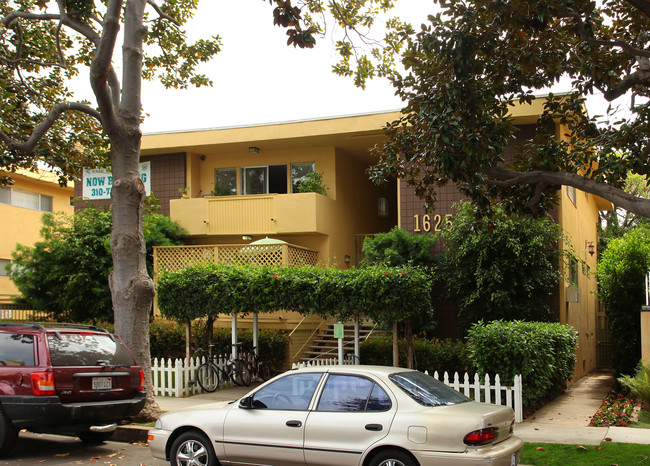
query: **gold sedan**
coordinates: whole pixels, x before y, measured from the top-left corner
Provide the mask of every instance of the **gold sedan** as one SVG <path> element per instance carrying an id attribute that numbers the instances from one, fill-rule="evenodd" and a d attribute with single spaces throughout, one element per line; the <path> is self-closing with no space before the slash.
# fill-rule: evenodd
<path id="1" fill-rule="evenodd" d="M 513 435 L 514 414 L 511 408 L 476 402 L 429 376 L 414 370 L 376 366 L 324 366 L 293 370 L 276 377 L 237 401 L 207 405 L 192 409 L 164 414 L 149 435 L 149 446 L 154 457 L 168 460 L 175 466 L 256 465 L 279 466 L 307 465 L 312 466 L 408 466 L 489 464 L 511 466 L 519 463 L 523 441 Z"/>

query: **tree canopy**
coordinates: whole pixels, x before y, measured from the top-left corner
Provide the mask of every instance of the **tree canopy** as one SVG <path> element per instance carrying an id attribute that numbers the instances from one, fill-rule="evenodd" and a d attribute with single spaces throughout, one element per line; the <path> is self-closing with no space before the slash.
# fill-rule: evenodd
<path id="1" fill-rule="evenodd" d="M 446 297 L 459 303 L 459 315 L 466 328 L 479 321 L 508 320 L 541 321 L 553 319 L 547 302 L 562 276 L 560 264 L 570 253 L 559 248 L 563 237 L 559 226 L 549 218 L 536 219 L 506 214 L 500 207 L 495 207 L 490 216 L 482 215 L 471 202 L 461 202 L 451 227 L 437 234 L 440 240 L 445 240 L 445 252 L 436 276 L 447 290 Z"/>
<path id="2" fill-rule="evenodd" d="M 441 9 L 418 32 L 404 28 L 400 36 L 405 46 L 402 56 L 405 73 L 391 75 L 397 94 L 407 101 L 402 117 L 388 126 L 390 140 L 378 150 L 380 160 L 370 174 L 378 183 L 390 176 L 402 177 L 431 205 L 436 201 L 436 187 L 455 182 L 460 191 L 485 208 L 491 199 L 500 197 L 506 210 L 540 214 L 550 207 L 559 186 L 568 185 L 602 197 L 627 210 L 646 217 L 650 216 L 650 200 L 624 192 L 623 185 L 627 172 L 648 175 L 650 111 L 647 100 L 650 82 L 649 3 L 641 0 L 606 0 L 602 2 L 587 0 L 546 0 L 535 2 L 520 0 L 453 0 L 439 2 Z M 532 140 L 515 148 L 512 160 L 505 160 L 504 149 L 515 141 L 517 130 L 509 113 L 515 103 L 528 105 L 541 97 L 544 109 Z M 588 117 L 584 110 L 584 98 L 593 94 L 600 94 L 611 103 L 604 121 Z M 571 91 L 562 95 L 548 93 L 548 87 L 570 80 Z M 556 134 L 554 122 L 566 124 L 566 134 Z M 626 113 L 615 112 L 625 106 Z"/>
<path id="3" fill-rule="evenodd" d="M 44 214 L 41 232 L 42 240 L 32 246 L 18 245 L 14 251 L 11 277 L 21 294 L 21 302 L 29 303 L 32 309 L 48 312 L 56 319 L 72 321 L 113 321 L 113 312 L 110 291 L 108 285 L 108 276 L 112 267 L 110 247 L 110 236 L 112 224 L 111 212 L 93 208 L 87 208 L 70 217 L 62 213 Z M 180 245 L 188 233 L 166 216 L 150 213 L 144 216 L 144 233 L 147 244 L 147 268 L 153 270 L 153 246 L 163 246 Z"/>

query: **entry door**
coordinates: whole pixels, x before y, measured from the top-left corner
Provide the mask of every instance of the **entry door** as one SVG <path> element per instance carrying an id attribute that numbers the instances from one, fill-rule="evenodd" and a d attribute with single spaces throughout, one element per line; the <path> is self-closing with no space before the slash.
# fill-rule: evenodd
<path id="1" fill-rule="evenodd" d="M 372 445 L 387 435 L 396 411 L 396 404 L 392 402 L 386 391 L 375 382 L 365 377 L 333 374 L 327 380 L 316 409 L 309 415 L 305 432 L 305 459 L 309 466 L 357 466 L 363 453 Z"/>

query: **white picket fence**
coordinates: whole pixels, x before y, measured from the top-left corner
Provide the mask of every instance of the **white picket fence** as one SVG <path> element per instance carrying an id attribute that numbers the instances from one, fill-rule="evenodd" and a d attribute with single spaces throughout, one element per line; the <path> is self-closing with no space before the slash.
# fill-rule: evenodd
<path id="1" fill-rule="evenodd" d="M 201 358 L 179 359 L 154 359 L 151 366 L 152 372 L 152 380 L 155 396 L 165 396 L 184 397 L 194 395 L 202 392 L 201 388 L 195 380 L 196 369 L 208 358 L 202 356 Z M 225 368 L 227 358 L 218 358 L 214 361 L 221 370 Z M 225 388 L 233 385 L 232 381 L 228 380 L 222 380 L 220 372 L 220 379 L 219 388 Z"/>
<path id="2" fill-rule="evenodd" d="M 476 401 L 499 405 L 505 405 L 511 407 L 515 413 L 515 420 L 518 424 L 523 421 L 523 408 L 522 397 L 523 391 L 521 375 L 514 376 L 514 386 L 501 386 L 499 374 L 492 377 L 486 374 L 482 381 L 477 373 L 472 377 L 466 373 L 461 377 L 458 373 L 454 373 L 452 381 L 447 371 L 443 374 L 442 381 L 437 371 L 433 375 L 433 377 Z M 201 392 L 201 388 L 193 380 L 197 368 L 206 358 L 192 358 L 188 361 L 183 359 L 152 360 L 152 378 L 155 395 L 181 397 L 190 396 Z M 292 368 L 337 365 L 339 359 L 333 358 L 326 360 L 317 360 L 307 363 L 293 364 Z M 232 387 L 232 382 L 220 380 L 219 388 Z M 221 368 L 225 367 L 226 359 L 220 359 L 216 362 Z M 346 359 L 343 364 L 350 365 L 355 364 L 352 359 Z"/>

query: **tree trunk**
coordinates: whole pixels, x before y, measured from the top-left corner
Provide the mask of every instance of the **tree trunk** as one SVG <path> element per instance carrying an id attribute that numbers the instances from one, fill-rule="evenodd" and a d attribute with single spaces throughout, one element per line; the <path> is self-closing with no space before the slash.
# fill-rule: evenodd
<path id="1" fill-rule="evenodd" d="M 113 267 L 109 279 L 115 318 L 115 331 L 124 341 L 130 349 L 144 372 L 147 395 L 147 401 L 144 408 L 138 416 L 138 420 L 154 420 L 162 413 L 153 396 L 151 372 L 149 331 L 149 320 L 155 293 L 153 281 L 148 274 L 146 266 L 146 251 L 142 225 L 144 199 L 146 195 L 144 185 L 139 176 L 140 131 L 136 129 L 122 136 L 117 142 L 112 139 L 112 164 L 113 186 L 112 192 L 113 224 L 110 244 L 112 249 Z"/>
<path id="2" fill-rule="evenodd" d="M 412 319 L 410 316 L 405 322 L 405 336 L 407 347 L 407 368 L 411 369 L 415 369 L 414 354 L 413 338 L 412 323 Z"/>
<path id="3" fill-rule="evenodd" d="M 398 324 L 396 321 L 393 325 L 393 366 L 398 368 L 399 364 L 399 339 Z"/>

